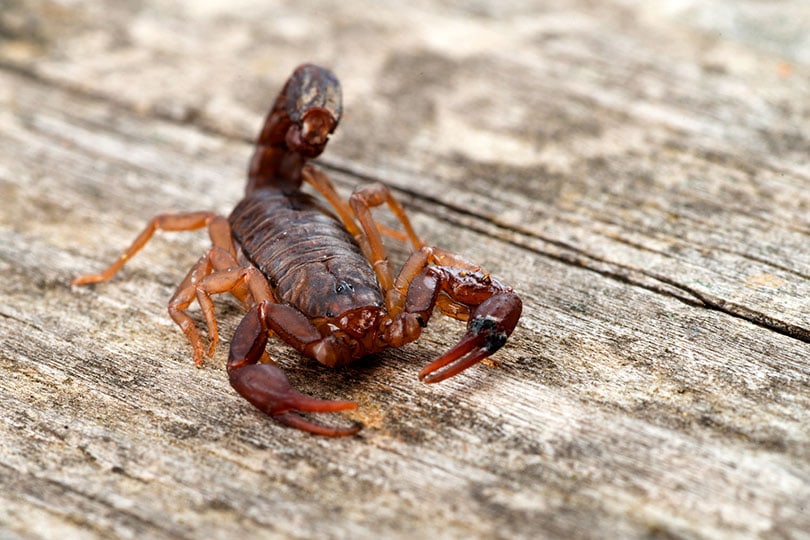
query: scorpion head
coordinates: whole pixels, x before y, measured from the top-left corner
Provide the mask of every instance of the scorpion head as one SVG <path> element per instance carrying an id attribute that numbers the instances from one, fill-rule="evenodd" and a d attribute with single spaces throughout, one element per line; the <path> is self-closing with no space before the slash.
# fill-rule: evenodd
<path id="1" fill-rule="evenodd" d="M 380 323 L 384 318 L 384 309 L 376 306 L 365 306 L 346 311 L 333 319 L 333 323 L 339 328 L 335 337 L 341 336 L 352 358 L 358 358 L 378 350 L 377 341 Z"/>
<path id="2" fill-rule="evenodd" d="M 355 339 L 361 340 L 377 329 L 382 313 L 381 308 L 372 306 L 358 308 L 344 312 L 336 320 L 337 324 L 340 329 Z"/>
<path id="3" fill-rule="evenodd" d="M 312 321 L 324 337 L 313 345 L 311 350 L 308 354 L 323 364 L 331 367 L 345 365 L 353 360 L 379 349 L 374 345 L 380 323 L 383 318 L 383 308 L 372 306 L 366 306 L 346 311 L 334 317 L 319 319 Z"/>

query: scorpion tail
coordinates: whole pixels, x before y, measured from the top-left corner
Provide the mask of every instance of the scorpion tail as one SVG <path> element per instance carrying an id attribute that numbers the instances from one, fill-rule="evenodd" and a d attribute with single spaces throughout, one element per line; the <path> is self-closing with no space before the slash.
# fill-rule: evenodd
<path id="1" fill-rule="evenodd" d="M 502 292 L 492 296 L 475 308 L 468 322 L 468 331 L 458 344 L 424 368 L 419 375 L 420 380 L 429 383 L 439 382 L 455 375 L 488 357 L 501 348 L 514 329 L 522 311 L 522 303 L 519 297 L 511 292 Z"/>
<path id="2" fill-rule="evenodd" d="M 339 81 L 330 70 L 310 64 L 303 64 L 296 69 L 286 83 L 269 114 L 257 141 L 257 145 L 249 166 L 247 192 L 266 186 L 281 187 L 288 190 L 297 190 L 301 183 L 301 171 L 306 161 L 320 155 L 340 119 L 342 112 L 342 95 Z"/>

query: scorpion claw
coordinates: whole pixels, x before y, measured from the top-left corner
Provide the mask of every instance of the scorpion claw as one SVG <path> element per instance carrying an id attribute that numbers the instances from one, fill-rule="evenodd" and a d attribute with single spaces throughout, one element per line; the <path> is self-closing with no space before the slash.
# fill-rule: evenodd
<path id="1" fill-rule="evenodd" d="M 276 420 L 290 427 L 318 435 L 333 437 L 338 437 L 354 435 L 361 430 L 362 426 L 358 424 L 350 427 L 341 427 L 327 426 L 317 423 L 309 421 L 297 414 L 292 412 L 288 412 L 274 416 Z"/>
<path id="2" fill-rule="evenodd" d="M 436 383 L 451 377 L 479 362 L 494 352 L 482 346 L 486 338 L 479 335 L 467 335 L 454 347 L 421 370 L 419 374 L 419 379 L 426 383 Z"/>
<path id="3" fill-rule="evenodd" d="M 357 425 L 350 427 L 331 427 L 308 421 L 293 411 L 322 413 L 337 412 L 356 408 L 357 404 L 351 401 L 318 399 L 301 393 L 292 388 L 286 376 L 281 369 L 271 364 L 250 364 L 230 371 L 230 381 L 235 390 L 257 408 L 268 415 L 285 424 L 315 434 L 338 437 L 351 435 L 358 432 L 362 426 Z"/>
<path id="4" fill-rule="evenodd" d="M 475 308 L 468 324 L 468 331 L 458 344 L 424 368 L 419 372 L 419 379 L 427 383 L 439 382 L 451 377 L 476 364 L 500 349 L 514 329 L 522 311 L 522 303 L 519 297 L 511 292 L 504 292 L 491 297 Z"/>

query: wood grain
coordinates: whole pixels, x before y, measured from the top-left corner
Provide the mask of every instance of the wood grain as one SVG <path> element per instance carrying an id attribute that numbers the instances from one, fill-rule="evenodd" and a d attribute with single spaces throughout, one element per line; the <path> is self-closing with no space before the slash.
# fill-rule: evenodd
<path id="1" fill-rule="evenodd" d="M 810 529 L 810 318 L 810 194 L 810 58 L 806 55 L 810 10 L 801 0 L 783 2 L 778 10 L 759 2 L 478 2 L 471 4 L 331 2 L 72 2 L 10 0 L 0 12 L 0 433 L 0 536 L 12 538 L 456 537 L 463 538 L 739 537 L 806 538 Z M 359 437 L 324 440 L 279 427 L 231 391 L 223 367 L 227 343 L 242 315 L 237 302 L 217 302 L 224 342 L 202 370 L 193 369 L 188 344 L 166 314 L 165 303 L 188 268 L 208 246 L 204 234 L 160 235 L 109 284 L 70 289 L 69 278 L 111 262 L 154 214 L 168 210 L 229 210 L 241 196 L 252 139 L 279 87 L 295 65 L 305 60 L 331 65 L 344 84 L 345 118 L 320 163 L 345 195 L 362 182 L 384 181 L 393 188 L 426 239 L 478 261 L 521 294 L 526 309 L 515 335 L 493 361 L 436 386 L 421 385 L 415 373 L 462 334 L 462 324 L 437 316 L 421 341 L 341 370 L 324 369 L 277 342 L 268 349 L 299 387 L 315 395 L 358 400 L 360 408 L 346 418 L 367 424 Z M 401 262 L 405 249 L 393 245 L 393 260 Z"/>

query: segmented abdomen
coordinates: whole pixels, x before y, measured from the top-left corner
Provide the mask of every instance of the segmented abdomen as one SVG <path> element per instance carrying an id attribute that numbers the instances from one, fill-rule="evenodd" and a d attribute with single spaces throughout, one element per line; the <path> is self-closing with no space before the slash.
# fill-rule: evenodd
<path id="1" fill-rule="evenodd" d="M 233 235 L 247 259 L 263 273 L 281 301 L 293 305 L 309 317 L 332 317 L 354 308 L 369 306 L 382 306 L 383 298 L 375 274 L 355 241 L 339 221 L 310 195 L 300 192 L 285 194 L 270 187 L 254 191 L 239 203 L 229 217 Z"/>

